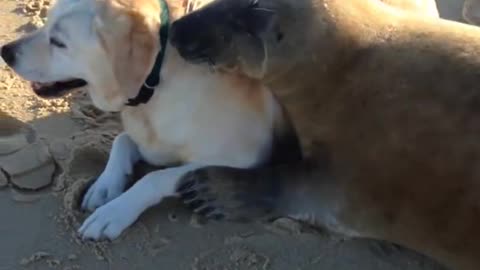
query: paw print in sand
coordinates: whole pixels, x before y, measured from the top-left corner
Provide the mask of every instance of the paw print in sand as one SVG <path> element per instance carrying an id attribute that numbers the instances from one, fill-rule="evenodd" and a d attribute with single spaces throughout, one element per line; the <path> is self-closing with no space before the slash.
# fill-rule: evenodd
<path id="1" fill-rule="evenodd" d="M 0 187 L 4 187 L 10 184 L 16 188 L 30 190 L 37 190 L 45 187 L 51 184 L 55 170 L 55 163 L 50 153 L 46 144 L 36 136 L 36 133 L 30 125 L 19 120 L 1 111 L 0 112 Z"/>

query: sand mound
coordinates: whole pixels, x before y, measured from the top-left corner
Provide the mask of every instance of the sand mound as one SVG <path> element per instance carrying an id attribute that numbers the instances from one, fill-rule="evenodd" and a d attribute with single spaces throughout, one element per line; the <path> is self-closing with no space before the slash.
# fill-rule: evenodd
<path id="1" fill-rule="evenodd" d="M 48 186 L 52 183 L 56 167 L 55 163 L 48 149 L 46 142 L 38 137 L 35 131 L 30 125 L 19 120 L 0 110 L 0 187 L 4 187 L 10 184 L 18 189 L 29 190 L 38 190 Z"/>

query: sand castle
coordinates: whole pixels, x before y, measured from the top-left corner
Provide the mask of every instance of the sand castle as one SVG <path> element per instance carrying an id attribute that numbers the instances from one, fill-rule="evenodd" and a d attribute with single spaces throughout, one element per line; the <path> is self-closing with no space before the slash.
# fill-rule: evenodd
<path id="1" fill-rule="evenodd" d="M 55 163 L 48 150 L 46 143 L 40 139 L 34 129 L 30 125 L 19 120 L 0 110 L 0 187 L 4 187 L 11 185 L 19 189 L 36 190 L 43 188 L 49 185 L 52 181 L 55 170 Z"/>

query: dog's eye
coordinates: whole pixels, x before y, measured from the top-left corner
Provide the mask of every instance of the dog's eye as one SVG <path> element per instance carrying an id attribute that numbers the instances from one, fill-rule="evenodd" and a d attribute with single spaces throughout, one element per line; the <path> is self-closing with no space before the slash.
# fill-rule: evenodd
<path id="1" fill-rule="evenodd" d="M 66 45 L 57 39 L 53 37 L 51 37 L 50 40 L 50 44 L 56 47 L 61 48 L 66 48 Z"/>

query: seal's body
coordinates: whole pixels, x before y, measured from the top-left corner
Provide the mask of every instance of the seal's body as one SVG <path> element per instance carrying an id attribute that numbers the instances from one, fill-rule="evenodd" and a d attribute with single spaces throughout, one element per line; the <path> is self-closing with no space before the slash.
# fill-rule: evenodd
<path id="1" fill-rule="evenodd" d="M 192 173 L 179 190 L 189 198 L 194 190 L 194 202 L 209 206 L 232 218 L 247 216 L 274 208 L 280 214 L 304 217 L 316 224 L 347 235 L 388 240 L 420 251 L 457 270 L 480 269 L 480 109 L 480 92 L 478 86 L 480 79 L 480 28 L 403 11 L 374 0 L 350 0 L 346 6 L 343 1 L 331 0 L 219 0 L 183 18 L 173 25 L 172 43 L 183 57 L 193 62 L 210 64 L 219 72 L 238 72 L 262 79 L 285 103 L 313 162 L 272 168 L 268 170 L 243 170 L 213 167 Z M 258 176 L 282 185 L 253 182 Z"/>

